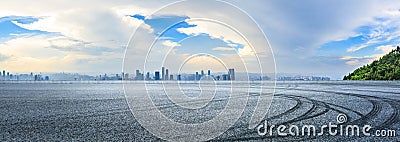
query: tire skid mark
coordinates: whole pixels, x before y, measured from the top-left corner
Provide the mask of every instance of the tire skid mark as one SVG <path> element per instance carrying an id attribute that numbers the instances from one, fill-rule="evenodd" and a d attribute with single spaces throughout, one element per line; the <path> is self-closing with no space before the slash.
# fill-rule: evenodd
<path id="1" fill-rule="evenodd" d="M 306 112 L 302 115 L 294 119 L 278 124 L 279 125 L 297 122 L 312 118 L 317 117 L 331 110 L 341 113 L 346 114 L 350 120 L 350 116 L 343 111 L 337 109 L 330 106 L 338 107 L 342 109 L 356 114 L 360 116 L 360 118 L 348 123 L 365 124 L 379 115 L 379 113 L 383 111 L 383 103 L 388 103 L 394 110 L 391 116 L 384 122 L 380 125 L 374 128 L 385 128 L 399 122 L 400 107 L 398 103 L 399 101 L 395 99 L 383 98 L 375 96 L 364 95 L 360 94 L 353 93 L 349 93 L 330 91 L 319 90 L 307 89 L 291 88 L 287 88 L 282 91 L 283 92 L 291 89 L 301 91 L 306 91 L 321 92 L 330 94 L 343 95 L 358 97 L 364 99 L 368 101 L 372 104 L 372 110 L 365 115 L 355 110 L 342 106 L 337 105 L 332 103 L 329 103 L 308 98 L 303 96 L 276 94 L 275 97 L 285 97 L 289 99 L 296 100 L 297 103 L 296 106 L 278 115 L 265 119 L 268 120 L 277 119 L 282 117 L 295 111 L 300 108 L 304 101 L 302 101 L 298 98 L 302 98 L 310 101 L 313 107 Z M 237 141 L 248 140 L 258 140 L 265 139 L 263 140 L 274 138 L 282 138 L 282 136 L 272 135 L 274 136 L 263 136 L 247 137 L 232 139 L 223 139 L 226 140 L 233 140 Z M 291 139 L 282 139 L 285 141 L 300 141 L 316 139 L 317 137 L 308 137 L 294 137 Z M 316 111 L 317 107 L 325 107 L 324 111 L 316 114 L 310 115 Z M 354 140 L 360 137 L 355 137 L 353 138 L 338 138 L 344 140 Z M 251 131 L 246 133 L 242 133 L 239 137 L 251 134 Z M 390 92 L 384 92 L 380 91 L 380 93 L 392 93 Z M 325 136 L 318 136 L 318 138 L 323 137 L 327 137 Z"/>
<path id="2" fill-rule="evenodd" d="M 268 118 L 265 120 L 270 120 L 279 118 L 283 116 L 293 112 L 300 108 L 303 103 L 301 100 L 295 97 L 286 97 L 288 98 L 296 101 L 296 105 L 288 110 L 284 112 L 274 116 Z M 278 96 L 276 97 L 280 97 L 282 96 Z"/>

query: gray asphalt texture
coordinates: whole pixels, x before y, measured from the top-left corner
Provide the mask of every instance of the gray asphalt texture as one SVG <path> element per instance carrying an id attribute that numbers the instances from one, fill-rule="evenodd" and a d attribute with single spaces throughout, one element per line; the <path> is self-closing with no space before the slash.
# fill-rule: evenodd
<path id="1" fill-rule="evenodd" d="M 0 86 L 0 141 L 7 141 L 163 141 L 146 130 L 136 121 L 134 116 L 131 112 L 126 101 L 122 84 L 116 83 L 3 83 Z M 247 126 L 257 95 L 253 95 L 249 100 L 246 109 L 239 120 L 227 131 L 211 141 L 400 141 L 400 82 L 382 81 L 328 81 L 322 82 L 306 81 L 277 82 L 274 99 L 265 120 L 270 124 L 279 125 L 302 125 L 311 124 L 319 127 L 330 122 L 335 123 L 337 114 L 346 114 L 348 121 L 344 124 L 349 124 L 362 126 L 367 124 L 372 126 L 373 133 L 377 130 L 396 130 L 396 137 L 358 136 L 332 136 L 328 135 L 316 136 L 279 136 L 275 134 L 263 136 L 258 135 L 256 129 L 248 129 Z M 195 113 L 206 113 L 200 116 L 192 115 L 188 118 L 175 116 L 180 114 L 173 105 L 162 105 L 159 109 L 163 112 L 174 112 L 178 114 L 170 114 L 174 120 L 190 123 L 200 121 L 206 121 L 210 119 L 223 108 L 225 102 L 220 100 L 213 100 L 210 104 L 208 109 Z M 160 99 L 161 102 L 166 100 Z"/>

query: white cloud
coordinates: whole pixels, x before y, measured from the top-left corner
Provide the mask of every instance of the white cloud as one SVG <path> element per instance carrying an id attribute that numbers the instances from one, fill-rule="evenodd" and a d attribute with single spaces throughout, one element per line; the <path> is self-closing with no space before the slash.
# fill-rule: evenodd
<path id="1" fill-rule="evenodd" d="M 235 49 L 231 47 L 216 47 L 211 50 L 220 51 L 235 51 Z"/>
<path id="2" fill-rule="evenodd" d="M 237 32 L 227 26 L 232 26 L 230 25 L 226 26 L 224 25 L 218 24 L 208 21 L 193 21 L 189 19 L 187 22 L 192 25 L 196 25 L 195 27 L 183 28 L 176 29 L 180 32 L 189 35 L 195 35 L 193 36 L 199 35 L 205 33 L 211 35 L 209 36 L 216 39 L 220 39 L 224 41 L 228 44 L 232 44 L 230 43 L 232 42 L 243 45 L 243 47 L 238 49 L 238 54 L 242 56 L 254 56 L 254 52 L 252 48 L 247 44 L 246 37 L 243 37 L 237 33 Z M 258 43 L 254 43 L 252 44 L 256 44 Z"/>
<path id="3" fill-rule="evenodd" d="M 348 65 L 354 66 L 352 67 L 357 67 L 369 64 L 376 60 L 378 60 L 382 57 L 387 54 L 394 49 L 395 49 L 395 46 L 389 45 L 385 45 L 387 46 L 380 46 L 375 49 L 384 52 L 381 54 L 374 54 L 370 56 L 345 56 L 340 59 L 347 62 L 345 63 Z"/>
<path id="4" fill-rule="evenodd" d="M 16 25 L 26 29 L 57 33 L 55 34 L 46 34 L 34 36 L 14 35 L 14 39 L 6 40 L 0 44 L 1 48 L 8 52 L 0 53 L 10 57 L 0 63 L 2 67 L 7 67 L 8 70 L 21 71 L 46 71 L 69 70 L 78 72 L 83 71 L 120 72 L 124 48 L 128 42 L 131 35 L 139 25 L 143 26 L 139 28 L 145 29 L 145 34 L 154 32 L 149 25 L 143 24 L 143 21 L 130 17 L 129 15 L 139 14 L 144 15 L 151 13 L 154 9 L 150 8 L 138 7 L 131 1 L 126 0 L 115 2 L 103 0 L 97 1 L 92 0 L 84 1 L 74 0 L 70 1 L 64 0 L 54 1 L 40 0 L 38 1 L 11 1 L 3 2 L 0 6 L 0 16 L 26 16 L 38 18 L 38 21 L 27 24 L 19 23 L 16 21 L 11 21 Z M 21 5 L 29 5 L 29 8 L 20 9 Z M 99 69 L 105 66 L 109 66 L 107 68 Z"/>
<path id="5" fill-rule="evenodd" d="M 5 54 L 15 53 L 19 50 L 32 51 L 31 53 L 22 52 L 13 57 L 19 56 L 29 58 L 38 56 L 33 51 L 49 51 L 56 53 L 51 55 L 40 52 L 42 58 L 49 58 L 54 55 L 64 54 L 70 57 L 74 54 L 79 54 L 81 58 L 85 56 L 90 56 L 92 62 L 96 59 L 108 59 L 111 53 L 100 50 L 111 50 L 119 51 L 128 41 L 132 32 L 142 21 L 125 16 L 137 14 L 148 16 L 154 11 L 172 1 L 157 1 L 153 0 L 143 1 L 137 1 L 123 0 L 119 1 L 99 0 L 59 0 L 55 1 L 41 0 L 32 1 L 24 0 L 16 1 L 5 1 L 0 6 L 0 17 L 13 15 L 20 16 L 31 16 L 41 18 L 37 22 L 29 24 L 16 23 L 21 27 L 59 33 L 64 36 L 53 39 L 49 37 L 39 40 L 44 43 L 28 40 L 31 44 L 27 44 L 22 48 L 10 49 L 10 53 Z M 363 2 L 342 0 L 336 1 L 319 1 L 315 0 L 291 2 L 276 0 L 269 1 L 257 0 L 251 2 L 236 0 L 228 0 L 246 11 L 253 17 L 268 36 L 276 55 L 280 72 L 297 70 L 295 65 L 302 66 L 310 72 L 316 71 L 314 66 L 305 64 L 314 62 L 315 50 L 325 43 L 358 35 L 353 29 L 374 22 L 374 17 L 388 17 L 392 22 L 380 23 L 384 26 L 400 27 L 398 20 L 400 3 L 395 0 L 384 1 L 368 0 Z M 257 29 L 248 25 L 246 20 L 234 20 L 240 16 L 230 14 L 229 9 L 225 14 L 215 11 L 208 11 L 203 9 L 209 7 L 218 7 L 218 6 L 202 4 L 184 9 L 180 8 L 162 12 L 163 14 L 176 15 L 184 15 L 198 18 L 206 17 L 210 18 L 223 17 L 224 21 L 236 23 L 241 32 L 247 33 L 248 38 L 258 40 L 263 37 L 250 35 Z M 243 55 L 249 55 L 254 54 L 241 38 L 236 36 L 230 30 L 221 29 L 209 23 L 196 23 L 200 25 L 195 29 L 208 33 L 216 38 L 221 38 L 225 41 L 229 40 L 243 44 L 244 48 L 238 51 Z M 385 36 L 389 39 L 395 39 L 400 37 L 400 31 Z M 88 53 L 76 52 L 86 50 L 90 52 L 100 52 L 98 56 L 93 56 Z M 137 50 L 133 51 L 132 55 L 138 56 L 147 51 Z M 149 25 L 143 25 L 146 33 L 153 32 Z M 349 49 L 349 51 L 356 51 L 366 46 L 366 45 Z M 188 27 L 186 33 L 199 33 L 192 28 L 191 32 Z M 377 38 L 382 33 L 377 31 L 376 35 L 369 35 Z M 114 60 L 110 60 L 107 64 L 117 64 Z M 254 47 L 266 47 L 261 44 L 255 44 Z M 302 47 L 302 50 L 293 50 L 294 47 Z M 29 5 L 29 8 L 21 8 L 21 5 Z M 56 45 L 59 49 L 49 48 Z M 25 43 L 19 39 L 21 45 Z M 40 44 L 44 48 L 37 48 Z M 118 59 L 115 54 L 113 59 Z M 71 50 L 71 54 L 65 50 Z M 64 58 L 60 55 L 56 58 Z"/>
<path id="6" fill-rule="evenodd" d="M 13 72 L 58 72 L 62 71 L 79 72 L 93 72 L 93 70 L 108 72 L 109 71 L 119 71 L 120 69 L 122 57 L 122 51 L 115 51 L 108 52 L 101 49 L 98 51 L 98 47 L 85 46 L 81 42 L 67 38 L 63 36 L 57 35 L 20 35 L 16 38 L 8 40 L 0 44 L 0 54 L 6 57 L 8 59 L 0 61 L 0 65 L 6 69 Z M 94 56 L 94 52 L 99 52 Z"/>
<path id="7" fill-rule="evenodd" d="M 170 47 L 177 47 L 181 46 L 179 43 L 173 42 L 169 40 L 165 40 L 165 41 L 161 43 L 164 45 Z"/>
<path id="8" fill-rule="evenodd" d="M 396 47 L 395 45 L 383 45 L 385 46 L 380 46 L 376 47 L 375 51 L 376 50 L 379 50 L 383 52 L 383 54 L 387 54 L 393 50 L 397 48 Z"/>
<path id="9" fill-rule="evenodd" d="M 346 62 L 346 64 L 349 65 L 356 67 L 368 64 L 377 59 L 377 57 L 373 56 L 365 56 L 361 57 L 351 56 L 346 56 L 341 58 L 341 60 L 347 61 Z"/>
<path id="10" fill-rule="evenodd" d="M 143 22 L 137 19 L 128 17 L 124 15 L 118 15 L 113 11 L 106 9 L 78 9 L 80 10 L 75 10 L 63 12 L 53 16 L 41 18 L 36 22 L 28 24 L 22 24 L 14 21 L 15 24 L 23 28 L 31 30 L 40 30 L 42 31 L 59 33 L 65 36 L 75 39 L 88 42 L 109 41 L 113 41 L 118 44 L 127 43 L 131 34 L 131 33 Z M 150 32 L 152 30 L 150 26 L 144 24 L 144 28 L 148 28 Z"/>

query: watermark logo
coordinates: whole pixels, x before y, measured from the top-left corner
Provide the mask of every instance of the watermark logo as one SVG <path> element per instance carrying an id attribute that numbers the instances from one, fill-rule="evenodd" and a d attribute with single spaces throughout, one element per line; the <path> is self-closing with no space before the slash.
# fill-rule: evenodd
<path id="1" fill-rule="evenodd" d="M 257 99 L 252 106 L 252 114 L 248 120 L 248 129 L 254 129 L 264 119 L 271 103 L 276 82 L 263 80 L 262 76 L 267 75 L 271 78 L 275 78 L 275 62 L 272 50 L 264 34 L 254 20 L 245 12 L 239 8 L 229 3 L 217 0 L 188 0 L 173 3 L 165 6 L 151 15 L 146 16 L 147 19 L 175 15 L 179 16 L 186 15 L 187 19 L 175 21 L 171 25 L 166 25 L 151 29 L 144 23 L 136 29 L 132 36 L 125 53 L 123 72 L 128 73 L 136 71 L 134 80 L 128 77 L 124 78 L 124 89 L 127 102 L 137 122 L 148 131 L 159 138 L 170 141 L 206 141 L 214 138 L 225 132 L 235 124 L 242 115 L 247 106 L 248 101 L 251 96 Z M 202 49 L 200 45 L 208 46 L 208 43 L 203 43 L 195 39 L 202 36 L 209 37 L 213 40 L 218 39 L 230 47 L 214 47 L 208 50 Z M 171 37 L 171 33 L 180 33 L 175 35 L 185 34 L 187 37 L 177 40 L 177 37 Z M 214 68 L 219 68 L 223 74 L 211 74 Z M 250 77 L 251 73 L 259 75 L 256 79 Z M 199 68 L 195 73 L 194 68 Z M 190 25 L 185 27 L 181 25 Z"/>
<path id="2" fill-rule="evenodd" d="M 338 123 L 341 124 L 342 124 L 346 122 L 347 122 L 347 115 L 341 113 L 339 114 L 338 114 L 336 118 Z"/>
<path id="3" fill-rule="evenodd" d="M 321 136 L 325 135 L 334 136 L 365 136 L 388 137 L 396 137 L 396 130 L 375 130 L 375 133 L 372 133 L 372 126 L 367 124 L 362 126 L 356 125 L 346 124 L 347 120 L 347 114 L 339 113 L 336 118 L 337 124 L 330 122 L 328 124 L 322 125 L 318 127 L 314 125 L 301 125 L 303 126 L 293 125 L 288 126 L 286 125 L 268 125 L 267 121 L 260 125 L 256 128 L 258 135 L 263 136 L 271 136 L 275 135 L 282 136 Z"/>

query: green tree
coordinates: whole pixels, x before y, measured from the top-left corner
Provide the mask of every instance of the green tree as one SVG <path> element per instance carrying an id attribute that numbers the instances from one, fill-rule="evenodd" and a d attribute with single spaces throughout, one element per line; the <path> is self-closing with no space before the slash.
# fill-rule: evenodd
<path id="1" fill-rule="evenodd" d="M 400 80 L 400 48 L 398 45 L 397 48 L 393 50 L 389 53 L 385 55 L 378 60 L 373 61 L 371 64 L 362 66 L 346 76 L 343 77 L 343 80 Z"/>

